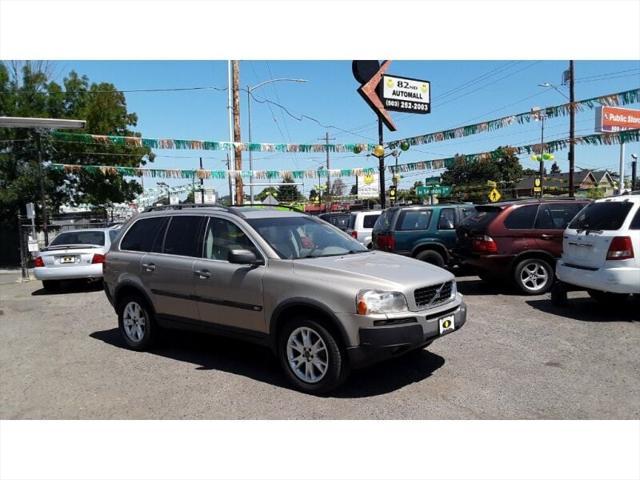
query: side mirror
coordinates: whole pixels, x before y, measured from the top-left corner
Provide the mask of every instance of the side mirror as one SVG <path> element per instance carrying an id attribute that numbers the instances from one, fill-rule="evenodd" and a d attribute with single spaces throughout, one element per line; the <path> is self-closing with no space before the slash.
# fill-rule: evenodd
<path id="1" fill-rule="evenodd" d="M 243 249 L 234 249 L 229 252 L 228 257 L 229 262 L 234 264 L 253 265 L 260 265 L 264 264 L 263 260 L 258 260 L 256 256 L 252 251 Z"/>

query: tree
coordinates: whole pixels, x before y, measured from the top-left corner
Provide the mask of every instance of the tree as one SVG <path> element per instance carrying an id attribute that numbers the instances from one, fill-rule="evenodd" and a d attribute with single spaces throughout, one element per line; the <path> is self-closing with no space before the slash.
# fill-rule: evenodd
<path id="1" fill-rule="evenodd" d="M 137 123 L 137 114 L 128 112 L 124 95 L 111 83 L 90 83 L 88 78 L 71 72 L 60 85 L 50 79 L 50 67 L 47 63 L 29 62 L 0 63 L 0 116 L 11 116 L 53 118 L 73 118 L 86 120 L 85 133 L 126 136 L 140 136 L 131 130 Z M 0 227 L 15 230 L 16 216 L 29 201 L 35 203 L 38 223 L 42 217 L 40 201 L 40 167 L 38 160 L 37 132 L 33 129 L 0 129 Z M 85 204 L 105 208 L 113 204 L 132 200 L 142 189 L 138 181 L 125 179 L 115 171 L 104 174 L 97 168 L 89 171 L 82 169 L 74 172 L 47 168 L 42 174 L 48 212 L 55 213 L 62 204 L 72 205 Z M 57 141 L 42 131 L 41 148 L 44 162 L 84 165 L 116 165 L 136 167 L 154 159 L 148 147 Z"/>
<path id="2" fill-rule="evenodd" d="M 277 192 L 278 196 L 277 197 L 280 202 L 292 202 L 297 201 L 303 198 L 297 187 L 294 183 L 294 181 L 291 175 L 284 175 L 281 183 L 292 184 L 290 185 L 283 185 L 279 186 Z"/>
<path id="3" fill-rule="evenodd" d="M 350 195 L 355 196 L 357 196 L 358 192 L 358 188 L 356 184 L 353 184 L 351 187 L 350 191 Z"/>
<path id="4" fill-rule="evenodd" d="M 559 174 L 561 173 L 561 169 L 560 168 L 557 164 L 558 163 L 554 162 L 551 167 L 550 173 L 553 174 Z"/>

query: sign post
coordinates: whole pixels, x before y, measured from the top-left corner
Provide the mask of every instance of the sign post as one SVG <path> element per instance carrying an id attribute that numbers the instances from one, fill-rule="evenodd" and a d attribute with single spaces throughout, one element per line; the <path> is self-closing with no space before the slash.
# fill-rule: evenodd
<path id="1" fill-rule="evenodd" d="M 618 132 L 640 128 L 640 110 L 607 106 L 601 106 L 596 109 L 596 131 L 603 132 Z M 625 167 L 624 162 L 625 149 L 624 144 L 621 140 L 620 145 L 619 176 L 619 183 L 617 193 L 620 194 L 624 192 L 624 171 Z"/>

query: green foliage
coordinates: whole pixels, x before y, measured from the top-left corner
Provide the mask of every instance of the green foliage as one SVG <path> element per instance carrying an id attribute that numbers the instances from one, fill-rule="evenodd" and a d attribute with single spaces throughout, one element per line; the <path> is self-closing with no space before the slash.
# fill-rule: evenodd
<path id="1" fill-rule="evenodd" d="M 556 162 L 554 162 L 551 167 L 550 172 L 552 174 L 559 174 L 561 173 L 561 169 L 560 168 Z"/>
<path id="2" fill-rule="evenodd" d="M 296 184 L 294 186 L 294 181 L 291 175 L 287 175 L 283 177 L 282 182 L 290 184 L 292 185 L 282 185 L 278 187 L 277 192 L 277 198 L 279 202 L 290 202 L 297 201 L 303 199 L 302 195 L 299 191 Z"/>
<path id="3" fill-rule="evenodd" d="M 586 193 L 586 197 L 590 199 L 599 199 L 604 197 L 605 195 L 605 190 L 599 187 L 593 187 L 589 189 L 588 189 Z"/>
<path id="4" fill-rule="evenodd" d="M 60 85 L 50 79 L 47 64 L 34 62 L 0 63 L 0 116 L 85 119 L 87 123 L 83 132 L 95 134 L 135 136 L 140 134 L 131 130 L 138 123 L 136 114 L 128 112 L 124 95 L 111 83 L 91 83 L 87 77 L 71 72 Z M 37 132 L 33 129 L 6 129 L 0 129 L 0 218 L 7 222 L 15 222 L 15 215 L 29 202 L 36 203 L 40 214 L 40 172 L 38 160 Z M 132 200 L 143 188 L 134 180 L 126 181 L 121 174 L 80 171 L 76 173 L 56 172 L 45 170 L 43 179 L 49 213 L 55 213 L 62 204 L 90 204 L 99 207 Z M 147 147 L 59 142 L 51 140 L 46 131 L 41 131 L 41 147 L 43 161 L 70 164 L 139 166 L 146 163 L 145 158 L 153 161 L 153 155 Z"/>

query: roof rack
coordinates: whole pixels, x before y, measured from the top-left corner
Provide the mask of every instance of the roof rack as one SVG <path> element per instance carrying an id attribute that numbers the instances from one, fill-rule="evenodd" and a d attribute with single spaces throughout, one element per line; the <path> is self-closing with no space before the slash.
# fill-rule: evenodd
<path id="1" fill-rule="evenodd" d="M 191 203 L 183 203 L 184 204 L 150 206 L 146 208 L 144 212 L 160 211 L 165 210 L 180 210 L 190 208 L 214 208 L 225 211 L 230 213 L 237 214 L 237 212 L 235 212 L 230 208 L 226 206 L 214 203 L 195 204 Z"/>
<path id="2" fill-rule="evenodd" d="M 299 213 L 305 213 L 305 212 L 293 206 L 284 204 L 266 205 L 268 204 L 245 203 L 241 205 L 233 205 L 228 208 L 231 209 L 249 207 L 261 207 L 267 209 L 285 208 Z"/>

